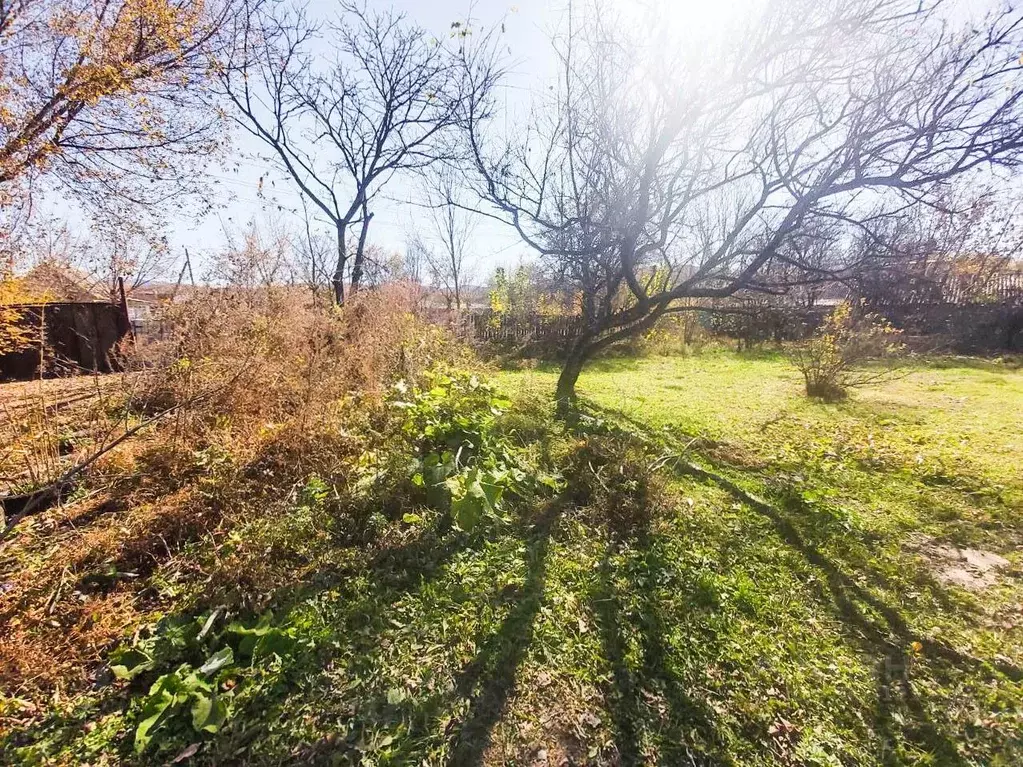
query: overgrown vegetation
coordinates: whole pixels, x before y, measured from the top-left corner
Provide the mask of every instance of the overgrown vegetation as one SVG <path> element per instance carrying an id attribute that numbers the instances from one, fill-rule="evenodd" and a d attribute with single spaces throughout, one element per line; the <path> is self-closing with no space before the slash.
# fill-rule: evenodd
<path id="1" fill-rule="evenodd" d="M 922 302 L 994 309 L 970 330 L 1011 350 L 1018 323 L 1018 275 L 1002 271 L 1021 246 L 1010 187 L 1023 157 L 1023 22 L 1008 5 L 980 16 L 902 0 L 767 3 L 718 21 L 677 4 L 572 3 L 551 26 L 552 50 L 528 110 L 509 109 L 511 20 L 440 19 L 432 32 L 396 10 L 352 0 L 325 9 L 265 0 L 22 0 L 0 9 L 0 356 L 24 346 L 28 284 L 81 303 L 103 293 L 119 301 L 118 339 L 130 315 L 124 286 L 176 275 L 136 306 L 148 331 L 116 346 L 118 374 L 23 382 L 0 391 L 0 486 L 0 761 L 5 764 L 680 765 L 1011 765 L 1023 763 L 1023 482 L 1019 470 L 1023 373 L 1007 361 L 907 358 L 897 379 L 886 364 L 901 348 L 893 326 L 858 309 L 862 299 L 892 318 Z M 245 236 L 221 249 L 173 266 L 161 222 L 225 203 L 205 165 L 213 158 L 256 215 Z M 467 282 L 477 216 L 505 221 L 539 260 L 494 277 L 490 316 L 457 316 L 481 297 Z M 547 336 L 563 365 L 493 373 L 443 326 L 541 348 Z M 374 215 L 397 215 L 384 186 L 403 178 L 423 185 L 418 206 L 408 199 L 409 252 L 390 255 L 369 240 Z M 705 330 L 731 331 L 748 342 L 803 340 L 827 304 L 848 295 L 815 336 L 789 350 L 803 384 L 779 350 L 729 354 L 707 346 Z M 95 248 L 37 213 L 76 200 L 104 243 Z M 229 129 L 246 130 L 269 157 L 226 151 Z M 67 335 L 88 347 L 75 307 Z"/>
<path id="2" fill-rule="evenodd" d="M 272 429 L 245 396 L 236 396 L 237 415 L 167 421 L 98 465 L 64 508 L 24 519 L 4 546 L 3 637 L 3 759 L 12 763 L 205 763 L 480 764 L 1013 764 L 1021 757 L 1023 678 L 1018 555 L 1023 487 L 1015 470 L 1023 377 L 1009 365 L 968 361 L 914 362 L 911 372 L 832 406 L 805 399 L 783 357 L 706 351 L 698 356 L 605 360 L 581 380 L 586 407 L 573 423 L 555 421 L 549 395 L 553 371 L 502 373 L 493 384 L 451 349 L 422 356 L 418 370 L 398 363 L 377 368 L 379 395 L 340 402 L 328 417 L 299 412 Z M 957 580 L 941 547 L 999 554 L 1005 561 L 977 580 Z M 244 380 L 277 397 L 294 391 L 266 376 Z"/>

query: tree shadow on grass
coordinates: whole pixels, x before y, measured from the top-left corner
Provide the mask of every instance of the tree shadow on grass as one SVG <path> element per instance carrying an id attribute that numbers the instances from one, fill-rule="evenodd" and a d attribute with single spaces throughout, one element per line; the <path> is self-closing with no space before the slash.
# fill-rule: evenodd
<path id="1" fill-rule="evenodd" d="M 343 742 L 329 737 L 303 750 L 302 757 L 306 762 L 360 763 L 365 746 L 386 736 L 392 764 L 418 764 L 430 758 L 431 751 L 439 747 L 438 734 L 450 744 L 446 764 L 468 766 L 481 764 L 491 742 L 493 729 L 500 721 L 515 690 L 519 670 L 533 640 L 534 626 L 543 602 L 550 541 L 566 501 L 559 497 L 550 501 L 523 536 L 525 576 L 522 585 L 501 592 L 513 604 L 497 630 L 480 643 L 472 660 L 455 673 L 451 687 L 442 685 L 431 691 L 421 690 L 399 700 L 390 698 L 394 690 L 376 688 L 360 693 L 353 709 L 356 727 Z M 361 617 L 339 628 L 348 641 L 348 649 L 358 660 L 346 673 L 369 680 L 378 675 L 380 660 L 374 651 L 387 627 L 390 607 L 404 594 L 432 579 L 456 551 L 470 546 L 477 539 L 454 532 L 443 539 L 447 544 L 442 551 L 431 550 L 425 539 L 423 546 L 405 547 L 382 554 L 374 564 L 377 586 L 346 613 Z"/>
<path id="2" fill-rule="evenodd" d="M 591 602 L 603 645 L 605 658 L 611 666 L 612 678 L 606 694 L 616 735 L 616 745 L 621 765 L 628 767 L 647 763 L 648 757 L 641 742 L 641 727 L 644 720 L 650 718 L 661 720 L 658 748 L 659 763 L 674 765 L 709 765 L 724 763 L 713 753 L 718 740 L 713 709 L 689 695 L 684 683 L 670 667 L 669 649 L 663 640 L 670 630 L 661 605 L 648 585 L 629 579 L 629 590 L 640 597 L 636 622 L 641 660 L 637 668 L 631 668 L 628 659 L 627 619 L 620 594 L 615 584 L 610 546 L 602 557 L 599 569 L 598 589 Z M 667 565 L 652 547 L 649 532 L 644 529 L 635 540 L 650 581 L 656 581 Z"/>
<path id="3" fill-rule="evenodd" d="M 867 583 L 889 593 L 896 588 L 888 575 L 872 565 L 828 556 L 816 541 L 836 541 L 838 536 L 856 535 L 848 530 L 827 524 L 814 509 L 808 508 L 799 493 L 772 490 L 778 497 L 770 502 L 754 495 L 720 472 L 707 454 L 702 457 L 713 469 L 687 462 L 683 456 L 694 444 L 678 444 L 639 422 L 630 421 L 626 432 L 641 440 L 649 449 L 674 455 L 674 459 L 659 462 L 680 475 L 688 475 L 723 490 L 768 521 L 778 537 L 824 577 L 811 583 L 822 604 L 829 605 L 845 627 L 844 635 L 866 656 L 877 659 L 877 698 L 874 727 L 881 744 L 878 757 L 883 764 L 897 764 L 901 756 L 897 749 L 900 741 L 931 755 L 942 765 L 966 764 L 958 746 L 969 737 L 965 731 L 948 732 L 948 725 L 941 726 L 928 715 L 928 692 L 921 675 L 928 674 L 944 686 L 953 688 L 968 677 L 975 683 L 1004 681 L 1023 682 L 1023 669 L 998 657 L 986 660 L 960 651 L 940 639 L 926 637 L 914 631 L 902 613 L 863 584 Z M 934 577 L 917 578 L 949 614 L 962 613 L 964 605 L 950 599 L 946 590 Z M 621 414 L 589 406 L 603 421 L 604 430 L 621 431 L 615 424 Z M 743 468 L 724 464 L 724 470 L 733 473 Z M 749 475 L 754 480 L 771 482 L 767 476 Z M 871 546 L 865 537 L 857 540 L 857 546 Z M 920 672 L 913 668 L 925 664 Z"/>
<path id="4" fill-rule="evenodd" d="M 271 603 L 276 611 L 284 612 L 312 596 L 340 587 L 344 588 L 355 578 L 365 574 L 369 588 L 357 595 L 354 603 L 348 601 L 346 612 L 350 614 L 360 613 L 368 618 L 377 617 L 396 601 L 413 590 L 433 580 L 456 553 L 472 545 L 474 539 L 453 527 L 442 517 L 436 524 L 425 529 L 414 538 L 399 545 L 383 547 L 358 564 L 322 569 L 312 574 L 302 582 L 283 586 L 274 593 Z"/>
<path id="5" fill-rule="evenodd" d="M 754 465 L 732 458 L 737 454 L 742 459 L 741 450 L 734 454 L 730 445 L 675 427 L 654 430 L 641 420 L 620 412 L 587 402 L 582 416 L 597 419 L 605 429 L 621 431 L 641 440 L 649 449 L 663 452 L 664 464 L 669 467 L 682 461 L 686 453 L 695 452 L 717 470 L 768 485 L 779 496 L 784 506 L 800 521 L 804 539 L 810 544 L 821 533 L 831 537 L 840 536 L 843 542 L 856 541 L 848 551 L 874 552 L 879 539 L 875 533 L 849 528 L 842 514 L 827 514 L 808 507 L 800 490 L 792 485 L 776 487 L 777 470 L 769 464 Z M 919 479 L 924 485 L 945 487 L 960 494 L 965 504 L 983 510 L 1002 509 L 997 521 L 999 531 L 1009 530 L 1014 536 L 1023 534 L 1023 516 L 1011 514 L 1014 509 L 999 499 L 982 506 L 978 497 L 987 487 L 982 480 L 961 473 L 952 477 L 934 476 Z M 948 612 L 972 611 L 976 609 L 962 599 L 952 600 L 947 589 L 927 570 L 921 569 L 913 573 L 914 586 L 925 589 Z M 970 529 L 946 528 L 941 540 L 965 547 L 978 545 L 976 531 L 987 529 L 984 523 L 974 522 Z M 879 587 L 890 588 L 891 584 L 884 573 L 864 562 L 856 562 L 857 576 L 867 578 Z M 883 468 L 862 469 L 872 473 L 886 473 Z M 1003 546 L 994 549 L 1011 549 L 1011 543 L 1003 541 Z"/>
<path id="6" fill-rule="evenodd" d="M 912 720 L 901 725 L 903 735 L 917 746 L 933 754 L 942 765 L 966 764 L 957 747 L 957 743 L 931 719 L 911 679 L 911 671 L 917 656 L 931 661 L 942 674 L 969 673 L 988 679 L 1004 677 L 1016 682 L 1023 681 L 1023 669 L 1002 660 L 989 661 L 963 653 L 944 642 L 916 634 L 899 611 L 868 591 L 818 548 L 806 540 L 792 511 L 758 498 L 727 478 L 697 466 L 679 463 L 677 470 L 711 483 L 729 492 L 734 498 L 763 516 L 771 523 L 777 535 L 811 565 L 824 575 L 824 583 L 819 587 L 821 599 L 833 605 L 838 616 L 848 628 L 847 634 L 864 652 L 878 657 L 878 702 L 875 725 L 882 740 L 881 760 L 888 765 L 897 763 L 898 756 L 892 745 L 897 736 L 895 710 L 900 702 L 910 714 Z"/>
<path id="7" fill-rule="evenodd" d="M 481 642 L 472 661 L 454 674 L 453 685 L 392 699 L 393 690 L 374 684 L 351 700 L 339 700 L 341 717 L 354 726 L 342 740 L 326 733 L 320 741 L 300 748 L 300 760 L 309 763 L 359 763 L 364 749 L 386 737 L 392 763 L 419 764 L 438 746 L 438 725 L 444 729 L 442 737 L 451 744 L 446 765 L 480 765 L 491 742 L 493 728 L 500 720 L 515 689 L 519 669 L 533 640 L 533 628 L 543 602 L 550 541 L 565 502 L 561 497 L 551 500 L 524 534 L 525 583 L 500 595 L 514 602 L 497 631 Z M 442 535 L 433 530 L 407 545 L 381 551 L 369 564 L 369 588 L 345 603 L 336 630 L 354 664 L 345 671 L 348 678 L 377 679 L 381 670 L 378 649 L 398 600 L 436 579 L 448 561 L 460 551 L 474 546 L 486 537 L 485 531 L 470 535 L 453 531 Z M 343 573 L 327 572 L 315 584 L 321 591 L 343 582 Z M 283 716 L 290 703 L 285 700 L 274 703 Z M 331 680 L 322 676 L 319 683 L 330 688 Z M 456 714 L 468 701 L 468 710 L 462 715 Z M 280 756 L 290 762 L 296 752 Z M 316 674 L 306 680 L 315 687 Z"/>
<path id="8" fill-rule="evenodd" d="M 565 502 L 562 497 L 553 500 L 536 521 L 526 540 L 525 560 L 526 572 L 525 581 L 517 596 L 517 600 L 497 632 L 486 639 L 471 662 L 458 675 L 455 684 L 457 695 L 470 701 L 469 711 L 457 729 L 448 763 L 456 767 L 468 767 L 481 764 L 485 753 L 490 744 L 493 729 L 504 713 L 509 699 L 514 691 L 519 668 L 532 641 L 535 622 L 543 602 L 550 541 Z"/>
<path id="9" fill-rule="evenodd" d="M 599 580 L 599 590 L 592 601 L 592 607 L 601 638 L 605 657 L 612 669 L 612 684 L 606 695 L 616 736 L 616 744 L 623 767 L 630 767 L 641 763 L 639 724 L 643 715 L 639 685 L 626 660 L 627 652 L 626 640 L 622 626 L 622 608 L 619 597 L 612 583 L 612 569 L 609 556 L 606 552 L 600 563 Z"/>

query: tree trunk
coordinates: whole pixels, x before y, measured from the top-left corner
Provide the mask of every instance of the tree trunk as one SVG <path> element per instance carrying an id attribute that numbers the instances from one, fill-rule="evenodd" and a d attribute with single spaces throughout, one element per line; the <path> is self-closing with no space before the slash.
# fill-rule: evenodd
<path id="1" fill-rule="evenodd" d="M 557 382 L 555 398 L 559 415 L 564 415 L 572 410 L 576 402 L 577 397 L 575 389 L 577 381 L 587 357 L 584 350 L 571 352 L 562 369 Z"/>
<path id="2" fill-rule="evenodd" d="M 332 282 L 335 300 L 338 305 L 343 305 L 345 300 L 344 281 L 344 270 L 346 262 L 345 236 L 346 230 L 346 224 L 340 224 L 336 227 L 337 245 L 337 258 L 336 267 L 333 275 Z"/>
<path id="3" fill-rule="evenodd" d="M 363 220 L 359 239 L 352 270 L 351 287 L 351 291 L 353 294 L 360 288 L 364 267 L 365 249 L 368 233 L 369 224 L 374 214 L 368 213 L 363 209 Z"/>

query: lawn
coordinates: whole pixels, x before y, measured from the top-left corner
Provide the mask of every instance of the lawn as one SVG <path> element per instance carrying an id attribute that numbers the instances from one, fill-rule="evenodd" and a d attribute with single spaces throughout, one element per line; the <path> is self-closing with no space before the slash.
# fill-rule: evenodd
<path id="1" fill-rule="evenodd" d="M 544 369 L 496 374 L 497 386 L 516 400 L 498 427 L 539 465 L 556 466 L 564 478 L 557 490 L 512 507 L 503 520 L 463 533 L 427 507 L 381 522 L 380 545 L 316 553 L 313 543 L 298 543 L 297 575 L 222 636 L 251 662 L 243 676 L 220 681 L 230 697 L 230 719 L 214 736 L 184 719 L 167 721 L 142 757 L 132 750 L 146 688 L 107 680 L 55 703 L 2 751 L 10 762 L 186 761 L 193 763 L 488 764 L 1011 765 L 1023 762 L 1023 562 L 1018 553 L 1023 525 L 1023 371 L 1007 364 L 966 360 L 919 362 L 904 376 L 829 406 L 804 399 L 798 378 L 780 356 L 707 352 L 698 356 L 602 361 L 579 380 L 586 414 L 577 425 L 559 424 L 545 403 L 557 371 Z M 180 633 L 216 624 L 216 604 L 193 595 L 159 630 L 170 648 Z M 280 523 L 296 541 L 317 536 L 316 501 L 298 503 Z M 159 568 L 147 578 L 166 591 Z"/>

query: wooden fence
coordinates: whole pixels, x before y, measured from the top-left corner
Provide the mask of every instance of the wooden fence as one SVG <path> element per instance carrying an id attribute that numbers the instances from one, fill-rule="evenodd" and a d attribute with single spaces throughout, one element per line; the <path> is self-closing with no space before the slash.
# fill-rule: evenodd
<path id="1" fill-rule="evenodd" d="M 869 309 L 885 317 L 909 336 L 931 337 L 948 348 L 965 352 L 1023 351 L 1023 273 L 1007 272 L 982 278 L 956 277 L 941 282 L 923 281 L 888 287 L 864 298 Z M 801 306 L 786 301 L 784 297 L 740 294 L 726 299 L 706 300 L 694 309 L 700 318 L 700 324 L 712 333 L 736 339 L 742 344 L 799 340 L 812 334 L 834 307 L 830 306 Z M 557 353 L 575 333 L 582 318 L 574 316 L 513 315 L 481 311 L 464 315 L 461 321 L 463 332 L 475 341 L 489 344 L 526 346 L 535 354 Z"/>
<path id="2" fill-rule="evenodd" d="M 952 276 L 942 279 L 908 276 L 901 279 L 885 280 L 882 273 L 876 282 L 865 282 L 859 291 L 867 302 L 875 306 L 889 306 L 901 308 L 916 306 L 955 306 L 960 307 L 978 305 L 1023 305 L 1023 272 L 1003 272 L 988 275 L 968 276 Z"/>
<path id="3" fill-rule="evenodd" d="M 552 343 L 572 338 L 580 321 L 580 317 L 563 315 L 553 316 L 535 314 L 525 315 L 500 314 L 490 311 L 481 311 L 468 314 L 465 318 L 467 330 L 475 340 L 488 343 L 498 343 L 521 344 L 533 342 Z"/>

